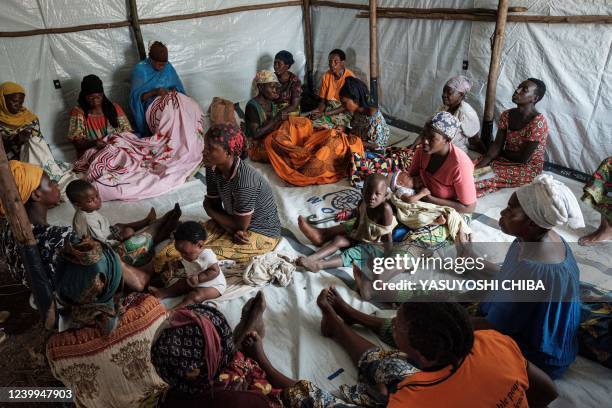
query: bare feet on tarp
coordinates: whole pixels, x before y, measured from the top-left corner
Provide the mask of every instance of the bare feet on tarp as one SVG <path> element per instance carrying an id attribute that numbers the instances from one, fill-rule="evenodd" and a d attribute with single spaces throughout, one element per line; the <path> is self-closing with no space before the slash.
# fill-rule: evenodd
<path id="1" fill-rule="evenodd" d="M 265 335 L 265 326 L 263 320 L 263 314 L 266 308 L 266 301 L 262 291 L 259 291 L 256 296 L 250 299 L 243 307 L 240 321 L 234 330 L 234 342 L 237 347 L 241 348 L 243 340 L 248 332 L 257 332 L 262 339 Z"/>
<path id="2" fill-rule="evenodd" d="M 338 330 L 344 323 L 340 317 L 337 314 L 334 309 L 330 304 L 327 298 L 328 294 L 326 289 L 322 290 L 317 299 L 317 304 L 322 311 L 321 328 L 321 334 L 326 337 L 330 337 L 332 338 L 336 337 Z"/>
<path id="3" fill-rule="evenodd" d="M 299 228 L 304 235 L 316 246 L 321 246 L 325 243 L 323 235 L 319 229 L 309 224 L 305 217 L 300 215 L 298 218 L 298 224 Z"/>
<path id="4" fill-rule="evenodd" d="M 353 316 L 354 309 L 340 296 L 335 287 L 331 287 L 323 290 L 326 294 L 327 302 L 331 305 L 334 310 L 342 319 L 346 324 L 351 325 L 355 324 L 356 322 Z"/>
<path id="5" fill-rule="evenodd" d="M 580 238 L 578 241 L 579 245 L 586 246 L 593 245 L 603 241 L 612 240 L 612 226 L 602 215 L 602 219 L 600 225 L 597 230 Z"/>
<path id="6" fill-rule="evenodd" d="M 321 264 L 319 260 L 314 260 L 310 257 L 307 257 L 301 256 L 297 258 L 296 263 L 297 266 L 300 266 L 311 272 L 317 272 L 321 270 Z"/>

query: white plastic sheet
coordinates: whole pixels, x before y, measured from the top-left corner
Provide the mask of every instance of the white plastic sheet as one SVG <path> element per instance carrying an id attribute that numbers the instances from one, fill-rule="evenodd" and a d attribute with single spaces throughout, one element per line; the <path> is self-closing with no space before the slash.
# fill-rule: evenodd
<path id="1" fill-rule="evenodd" d="M 183 80 L 188 94 L 193 97 L 206 109 L 215 95 L 236 101 L 248 100 L 251 96 L 251 81 L 258 69 L 271 69 L 275 53 L 283 49 L 291 51 L 296 61 L 291 70 L 302 77 L 305 63 L 301 6 L 294 6 L 229 14 L 204 18 L 141 26 L 145 45 L 151 40 L 160 40 L 168 44 L 171 61 Z M 51 145 L 54 154 L 59 159 L 73 159 L 74 149 L 66 140 L 69 110 L 76 105 L 82 76 L 94 73 L 102 79 L 109 98 L 120 104 L 129 115 L 128 100 L 131 70 L 140 58 L 129 27 L 20 38 L 0 38 L 0 81 L 15 81 L 26 87 L 26 106 L 39 116 L 43 133 Z M 13 31 L 123 21 L 128 20 L 125 0 L 74 1 L 70 0 L 8 0 L 3 2 L 3 12 L 0 16 L 0 30 Z M 263 3 L 255 0 L 193 1 L 166 1 L 138 0 L 140 18 L 147 18 L 235 7 Z M 62 89 L 54 89 L 54 79 L 60 79 Z"/>
<path id="2" fill-rule="evenodd" d="M 612 103 L 612 31 L 608 25 L 589 24 L 585 25 L 508 23 L 496 99 L 496 119 L 504 109 L 512 108 L 511 96 L 515 88 L 522 80 L 531 77 L 542 79 L 548 87 L 547 95 L 537 108 L 546 115 L 550 128 L 547 158 L 551 162 L 589 173 L 595 169 L 603 158 L 612 154 L 612 117 L 609 113 Z M 495 23 L 394 19 L 378 20 L 379 88 L 381 107 L 386 114 L 420 125 L 438 106 L 443 85 L 450 76 L 461 73 L 473 78 L 474 86 L 467 99 L 482 117 L 490 59 L 490 40 Z M 358 11 L 316 6 L 313 20 L 315 67 L 320 74 L 326 69 L 327 53 L 337 46 L 347 51 L 347 65 L 361 78 L 367 80 L 369 68 L 369 37 L 368 20 L 355 18 Z M 519 0 L 510 5 L 529 7 L 528 14 L 555 15 L 612 14 L 612 3 L 608 1 L 585 1 Z M 476 7 L 497 8 L 497 0 L 456 1 L 452 0 L 378 0 L 379 7 Z M 462 70 L 463 59 L 470 63 L 467 72 Z M 352 0 L 351 3 L 368 4 L 365 0 Z"/>

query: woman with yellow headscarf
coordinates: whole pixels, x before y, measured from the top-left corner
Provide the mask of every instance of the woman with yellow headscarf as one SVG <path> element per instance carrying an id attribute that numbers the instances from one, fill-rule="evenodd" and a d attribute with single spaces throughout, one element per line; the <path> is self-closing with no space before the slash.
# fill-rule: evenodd
<path id="1" fill-rule="evenodd" d="M 38 165 L 44 169 L 51 179 L 58 182 L 69 173 L 70 166 L 65 163 L 55 161 L 48 145 L 42 137 L 38 117 L 23 105 L 25 98 L 25 89 L 17 83 L 11 82 L 0 83 L 0 135 L 9 160 L 17 160 Z M 63 180 L 60 184 L 65 184 Z"/>
<path id="2" fill-rule="evenodd" d="M 14 178 L 20 198 L 24 205 L 33 228 L 33 232 L 41 257 L 42 264 L 46 270 L 46 274 L 53 287 L 58 258 L 59 250 L 63 247 L 65 239 L 75 236 L 71 227 L 65 226 L 52 226 L 47 223 L 47 210 L 59 204 L 60 194 L 57 183 L 53 182 L 40 166 L 13 160 L 9 164 L 10 170 Z M 0 258 L 5 258 L 9 273 L 14 279 L 30 288 L 30 284 L 26 278 L 25 268 L 20 255 L 20 246 L 13 235 L 3 209 L 0 204 Z"/>

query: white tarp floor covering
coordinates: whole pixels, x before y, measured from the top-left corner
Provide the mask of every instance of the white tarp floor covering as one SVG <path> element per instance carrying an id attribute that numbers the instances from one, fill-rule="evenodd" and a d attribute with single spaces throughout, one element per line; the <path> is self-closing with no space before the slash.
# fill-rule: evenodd
<path id="1" fill-rule="evenodd" d="M 362 301 L 352 289 L 352 272 L 347 268 L 340 268 L 329 272 L 311 273 L 295 273 L 291 284 L 287 287 L 268 286 L 263 289 L 267 302 L 267 309 L 264 316 L 267 331 L 264 340 L 265 349 L 272 363 L 282 372 L 292 378 L 310 380 L 330 391 L 337 390 L 340 385 L 356 383 L 357 371 L 347 354 L 334 342 L 320 335 L 320 313 L 315 300 L 323 288 L 335 285 L 344 299 L 353 306 L 367 313 L 377 313 L 388 316 L 390 311 L 380 310 L 372 304 Z M 283 229 L 283 239 L 276 250 L 292 256 L 311 253 L 313 246 L 305 246 L 306 242 L 297 225 L 297 216 L 316 213 L 321 217 L 332 208 L 356 202 L 359 193 L 345 181 L 330 185 L 303 187 L 293 187 L 281 180 L 269 165 L 250 163 L 265 175 L 273 187 Z M 598 407 L 609 400 L 612 387 L 612 371 L 592 361 L 579 357 L 561 380 L 556 381 L 561 396 L 550 406 L 557 407 Z M 197 178 L 160 197 L 134 202 L 104 202 L 101 212 L 113 222 L 126 222 L 142 218 L 152 206 L 160 215 L 172 208 L 175 202 L 179 202 L 183 211 L 182 220 L 201 220 L 206 218 L 202 205 L 206 186 Z M 514 239 L 502 233 L 497 226 L 500 211 L 504 208 L 513 190 L 507 189 L 480 199 L 471 225 L 475 242 L 506 242 Z M 581 268 L 581 279 L 612 291 L 611 254 L 603 254 L 597 247 L 581 248 L 574 252 Z M 215 302 L 233 327 L 238 323 L 242 307 L 258 288 L 230 285 L 221 302 Z M 591 231 L 599 225 L 599 214 L 581 203 L 587 228 L 579 231 L 559 230 L 566 240 L 573 242 L 587 231 Z M 49 212 L 49 223 L 59 225 L 70 225 L 75 211 L 69 203 L 64 203 Z M 579 198 L 582 192 L 582 183 L 555 175 L 567 184 Z M 401 139 L 405 145 L 409 133 L 393 128 L 392 143 Z M 358 327 L 359 332 L 377 345 L 383 346 L 375 335 Z M 327 377 L 340 369 L 345 370 L 331 381 Z M 167 305 L 177 304 L 178 298 L 165 301 Z"/>

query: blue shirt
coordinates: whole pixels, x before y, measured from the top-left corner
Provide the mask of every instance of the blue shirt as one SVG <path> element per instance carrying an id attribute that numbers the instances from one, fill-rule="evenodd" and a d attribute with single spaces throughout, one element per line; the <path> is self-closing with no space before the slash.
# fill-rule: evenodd
<path id="1" fill-rule="evenodd" d="M 578 343 L 577 334 L 580 322 L 579 269 L 570 247 L 563 241 L 566 252 L 565 260 L 561 263 L 549 264 L 519 258 L 520 244 L 516 239 L 508 251 L 500 271 L 496 278 L 500 280 L 509 279 L 527 279 L 542 280 L 547 290 L 548 300 L 542 299 L 538 302 L 515 302 L 499 301 L 500 295 L 495 293 L 487 301 L 480 304 L 480 311 L 488 321 L 494 325 L 497 330 L 512 337 L 518 344 L 525 358 L 539 367 L 553 378 L 559 378 L 575 359 L 578 351 Z"/>

